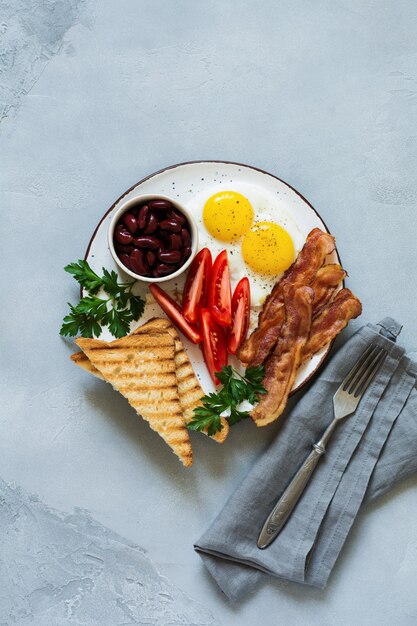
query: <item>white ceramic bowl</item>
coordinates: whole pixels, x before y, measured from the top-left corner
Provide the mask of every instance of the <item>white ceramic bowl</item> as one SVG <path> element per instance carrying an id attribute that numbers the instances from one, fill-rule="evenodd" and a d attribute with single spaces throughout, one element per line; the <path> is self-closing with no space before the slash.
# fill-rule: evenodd
<path id="1" fill-rule="evenodd" d="M 189 210 L 184 207 L 181 203 L 167 196 L 159 194 L 149 194 L 135 197 L 122 204 L 115 213 L 110 223 L 108 231 L 108 243 L 111 254 L 118 267 L 125 273 L 139 281 L 151 283 L 159 283 L 176 278 L 188 268 L 197 252 L 198 244 L 198 231 L 196 223 Z M 132 271 L 123 264 L 119 258 L 115 250 L 113 238 L 116 225 L 122 215 L 135 206 L 156 199 L 169 201 L 175 208 L 187 218 L 190 227 L 191 241 L 191 254 L 184 264 L 176 271 L 168 275 L 156 278 L 139 275 Z"/>

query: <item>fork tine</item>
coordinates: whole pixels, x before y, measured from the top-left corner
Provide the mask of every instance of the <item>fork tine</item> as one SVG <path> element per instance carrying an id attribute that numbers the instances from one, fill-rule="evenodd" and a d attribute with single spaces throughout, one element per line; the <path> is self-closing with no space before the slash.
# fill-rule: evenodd
<path id="1" fill-rule="evenodd" d="M 352 386 L 363 372 L 368 366 L 372 359 L 374 354 L 377 347 L 373 344 L 371 344 L 362 355 L 358 361 L 350 371 L 345 378 L 342 384 L 343 391 L 349 390 L 348 388 Z"/>
<path id="2" fill-rule="evenodd" d="M 364 377 L 369 369 L 373 364 L 376 357 L 380 354 L 380 350 L 379 346 L 373 346 L 373 350 L 369 353 L 368 357 L 346 390 L 348 394 L 353 394 L 357 388 L 360 381 L 362 381 Z"/>
<path id="3" fill-rule="evenodd" d="M 381 349 L 376 356 L 372 363 L 369 367 L 367 371 L 365 371 L 363 375 L 359 381 L 354 392 L 354 397 L 356 398 L 362 395 L 368 387 L 385 358 L 387 353 L 385 349 Z"/>
<path id="4" fill-rule="evenodd" d="M 375 358 L 379 355 L 380 351 L 380 346 L 374 346 L 372 351 L 370 352 L 368 357 L 355 377 L 352 381 L 347 390 L 348 393 L 351 394 L 354 392 L 358 385 L 359 381 L 361 381 L 366 373 L 373 364 Z"/>

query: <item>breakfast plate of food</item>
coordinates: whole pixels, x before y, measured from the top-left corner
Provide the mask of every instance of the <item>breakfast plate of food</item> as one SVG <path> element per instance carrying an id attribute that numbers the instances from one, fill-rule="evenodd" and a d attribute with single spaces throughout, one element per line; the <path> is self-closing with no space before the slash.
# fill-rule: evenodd
<path id="1" fill-rule="evenodd" d="M 337 334 L 361 311 L 361 303 L 344 284 L 346 273 L 341 264 L 334 238 L 315 209 L 295 189 L 271 174 L 247 165 L 216 161 L 202 161 L 174 165 L 145 178 L 122 195 L 102 217 L 88 245 L 85 258 L 64 268 L 81 284 L 81 301 L 71 306 L 60 334 L 75 337 L 79 350 L 71 356 L 75 364 L 112 384 L 167 442 L 186 467 L 193 462 L 188 430 L 198 430 L 221 443 L 226 439 L 230 426 L 249 416 L 257 426 L 265 426 L 281 416 L 289 396 L 301 388 L 322 365 Z"/>

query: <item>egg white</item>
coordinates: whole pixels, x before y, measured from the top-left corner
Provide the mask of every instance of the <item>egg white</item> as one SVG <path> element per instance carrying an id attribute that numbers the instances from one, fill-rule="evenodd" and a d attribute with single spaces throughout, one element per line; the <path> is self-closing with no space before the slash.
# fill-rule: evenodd
<path id="1" fill-rule="evenodd" d="M 259 310 L 275 283 L 281 278 L 282 274 L 274 276 L 261 275 L 253 271 L 243 260 L 241 249 L 242 240 L 230 243 L 217 240 L 206 229 L 203 219 L 203 211 L 206 200 L 216 193 L 224 191 L 236 191 L 246 197 L 252 205 L 254 212 L 254 222 L 269 221 L 278 224 L 288 232 L 292 239 L 296 257 L 305 242 L 305 237 L 301 232 L 291 215 L 283 205 L 283 201 L 271 194 L 266 193 L 262 188 L 252 185 L 239 182 L 235 182 L 229 186 L 214 186 L 208 189 L 202 194 L 195 196 L 189 206 L 196 220 L 199 232 L 199 248 L 208 247 L 212 254 L 213 260 L 218 253 L 225 249 L 227 250 L 231 277 L 232 291 L 242 277 L 246 276 L 250 279 L 251 293 L 251 309 Z"/>

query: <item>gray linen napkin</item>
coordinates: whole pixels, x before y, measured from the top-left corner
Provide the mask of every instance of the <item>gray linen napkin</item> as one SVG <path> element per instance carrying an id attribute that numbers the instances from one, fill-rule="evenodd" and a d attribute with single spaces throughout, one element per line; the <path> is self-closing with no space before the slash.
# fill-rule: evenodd
<path id="1" fill-rule="evenodd" d="M 223 592 L 234 601 L 253 589 L 262 572 L 289 580 L 322 588 L 326 583 L 364 498 L 371 499 L 384 493 L 401 480 L 417 471 L 417 392 L 416 388 L 417 362 L 394 343 L 402 327 L 394 320 L 386 318 L 377 324 L 364 326 L 335 354 L 316 381 L 289 414 L 282 419 L 281 427 L 275 439 L 231 497 L 212 524 L 194 546 Z M 373 342 L 385 347 L 389 354 L 364 396 L 355 414 L 340 424 L 314 474 L 285 527 L 267 550 L 258 550 L 256 543 L 260 530 L 267 515 L 333 417 L 332 398 L 340 383 L 367 346 Z"/>

